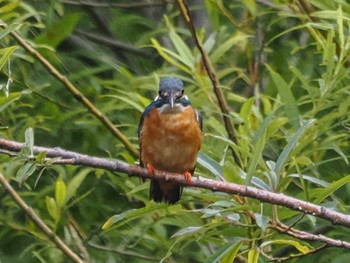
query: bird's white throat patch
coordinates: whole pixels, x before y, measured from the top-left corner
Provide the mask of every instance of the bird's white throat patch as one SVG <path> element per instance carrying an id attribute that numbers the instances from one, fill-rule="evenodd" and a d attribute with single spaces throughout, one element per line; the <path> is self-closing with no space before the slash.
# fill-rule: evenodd
<path id="1" fill-rule="evenodd" d="M 174 114 L 183 112 L 188 106 L 184 106 L 180 103 L 175 103 L 175 104 L 173 108 L 171 108 L 170 104 L 165 104 L 159 108 L 159 112 L 162 114 Z"/>

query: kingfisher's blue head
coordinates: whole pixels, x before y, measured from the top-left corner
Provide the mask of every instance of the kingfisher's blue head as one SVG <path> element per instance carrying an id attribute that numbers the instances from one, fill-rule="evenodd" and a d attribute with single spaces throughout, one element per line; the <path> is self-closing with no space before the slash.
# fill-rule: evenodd
<path id="1" fill-rule="evenodd" d="M 159 90 L 158 94 L 161 99 L 164 103 L 169 104 L 171 108 L 174 108 L 175 104 L 176 103 L 183 97 L 184 93 L 184 89 L 183 82 L 181 79 L 174 77 L 169 77 L 162 79 L 159 84 Z"/>

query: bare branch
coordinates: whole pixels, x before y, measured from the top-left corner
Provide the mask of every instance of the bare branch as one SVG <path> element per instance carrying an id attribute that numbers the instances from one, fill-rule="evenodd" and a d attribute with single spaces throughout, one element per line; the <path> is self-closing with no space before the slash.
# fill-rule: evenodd
<path id="1" fill-rule="evenodd" d="M 320 234 L 314 234 L 304 231 L 298 230 L 294 228 L 290 228 L 290 227 L 285 225 L 280 222 L 278 222 L 270 226 L 272 228 L 280 232 L 280 233 L 284 233 L 299 239 L 309 241 L 320 241 L 330 246 L 339 247 L 350 249 L 350 243 L 342 240 L 336 240 L 325 236 Z"/>
<path id="2" fill-rule="evenodd" d="M 35 224 L 36 226 L 40 228 L 43 233 L 45 234 L 48 239 L 55 243 L 57 247 L 74 262 L 81 263 L 85 262 L 67 246 L 40 218 L 31 207 L 26 204 L 24 200 L 20 197 L 5 178 L 1 172 L 0 175 L 0 182 L 11 197 L 21 208 L 27 215 Z"/>
<path id="3" fill-rule="evenodd" d="M 112 160 L 80 154 L 75 152 L 65 150 L 58 148 L 47 148 L 34 146 L 32 151 L 36 154 L 42 152 L 46 152 L 47 157 L 59 157 L 65 161 L 63 162 L 59 160 L 60 163 L 75 165 L 82 165 L 114 171 L 124 172 L 130 176 L 138 176 L 150 179 L 150 178 L 175 182 L 181 185 L 201 188 L 229 193 L 252 198 L 268 203 L 279 205 L 324 219 L 336 224 L 350 228 L 350 215 L 343 214 L 324 207 L 282 194 L 267 191 L 244 185 L 213 180 L 201 177 L 193 177 L 189 186 L 184 176 L 179 174 L 156 170 L 154 175 L 149 175 L 147 169 L 135 165 L 131 165 L 122 161 L 116 160 Z M 25 147 L 25 144 L 0 138 L 0 148 L 8 151 L 19 152 Z M 350 248 L 350 244 L 342 241 L 333 243 L 332 245 L 341 247 Z M 294 230 L 290 229 L 280 228 L 287 233 L 295 234 Z M 302 236 L 303 232 L 297 232 Z M 325 243 L 328 240 L 324 239 Z"/>
<path id="4" fill-rule="evenodd" d="M 71 5 L 86 6 L 100 8 L 140 8 L 149 7 L 160 6 L 166 4 L 166 1 L 162 1 L 152 2 L 146 1 L 123 3 L 106 3 L 100 2 L 94 1 L 96 2 L 88 1 L 81 1 L 61 0 L 60 2 L 64 4 Z"/>
<path id="5" fill-rule="evenodd" d="M 327 248 L 328 246 L 329 245 L 325 244 L 321 246 L 309 251 L 310 252 L 304 253 L 292 254 L 288 256 L 284 257 L 277 257 L 268 255 L 265 251 L 261 250 L 260 251 L 262 255 L 263 255 L 271 261 L 281 262 L 297 258 L 299 258 L 311 255 L 312 254 L 318 253 L 320 251 Z"/>

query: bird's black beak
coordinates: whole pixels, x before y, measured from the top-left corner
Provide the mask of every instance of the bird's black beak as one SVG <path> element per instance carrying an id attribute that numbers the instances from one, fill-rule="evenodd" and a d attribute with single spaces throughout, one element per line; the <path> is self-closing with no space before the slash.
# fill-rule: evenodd
<path id="1" fill-rule="evenodd" d="M 174 108 L 176 99 L 176 93 L 172 92 L 171 93 L 169 97 L 169 103 L 171 108 Z"/>

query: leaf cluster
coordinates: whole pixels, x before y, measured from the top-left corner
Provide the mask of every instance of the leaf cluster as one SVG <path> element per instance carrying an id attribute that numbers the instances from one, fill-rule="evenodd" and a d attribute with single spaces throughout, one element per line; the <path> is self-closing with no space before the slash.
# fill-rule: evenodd
<path id="1" fill-rule="evenodd" d="M 88 5 L 96 2 L 73 1 L 1 1 L 0 12 L 0 136 L 13 140 L 24 141 L 28 147 L 15 157 L 0 154 L 0 170 L 37 214 L 75 251 L 91 262 L 159 262 L 264 262 L 301 255 L 305 263 L 328 259 L 341 262 L 350 252 L 332 248 L 312 254 L 322 243 L 308 242 L 275 231 L 270 226 L 279 221 L 307 232 L 324 234 L 333 238 L 348 241 L 349 229 L 330 225 L 322 220 L 277 206 L 218 192 L 211 192 L 201 189 L 186 188 L 180 202 L 174 205 L 156 204 L 148 199 L 149 183 L 124 175 L 91 168 L 57 165 L 43 154 L 35 155 L 31 152 L 33 145 L 64 148 L 87 154 L 118 159 L 137 164 L 137 159 L 78 99 L 12 36 L 15 31 L 78 88 L 81 93 L 115 125 L 137 150 L 137 127 L 142 111 L 156 95 L 159 78 L 171 75 L 184 79 L 187 94 L 192 104 L 201 111 L 204 119 L 203 144 L 198 159 L 196 174 L 214 179 L 251 185 L 266 190 L 292 196 L 345 213 L 350 213 L 349 203 L 350 81 L 350 5 L 343 1 L 314 0 L 310 1 L 223 1 L 206 0 L 201 4 L 191 6 L 199 40 L 213 65 L 230 110 L 229 117 L 234 126 L 237 141 L 230 140 L 222 120 L 222 113 L 200 53 L 175 3 L 151 1 L 148 7 L 135 8 L 126 1 L 104 1 L 107 7 Z M 66 262 L 66 256 L 51 243 L 6 193 L 4 188 L 0 188 L 0 262 Z"/>

